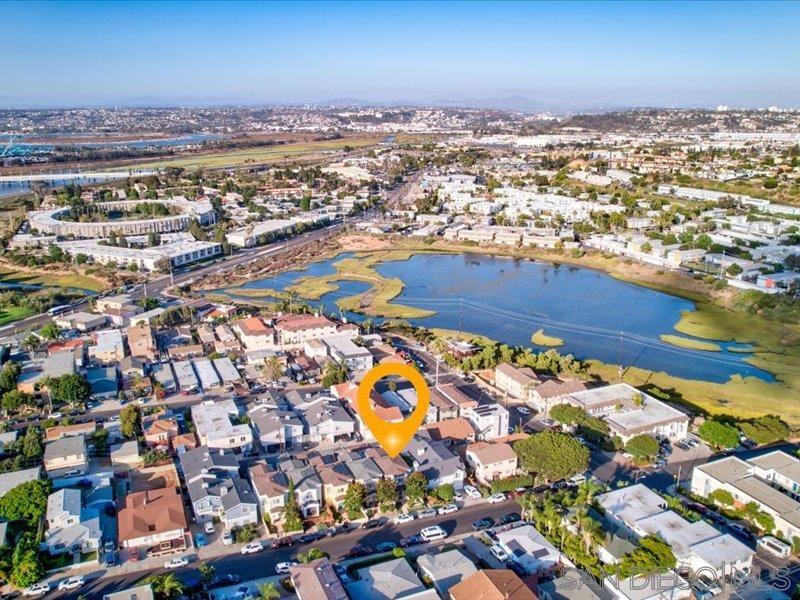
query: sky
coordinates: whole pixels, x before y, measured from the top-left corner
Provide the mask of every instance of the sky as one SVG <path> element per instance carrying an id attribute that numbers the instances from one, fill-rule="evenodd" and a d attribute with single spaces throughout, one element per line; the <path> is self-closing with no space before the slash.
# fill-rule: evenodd
<path id="1" fill-rule="evenodd" d="M 503 97 L 519 95 L 548 104 L 639 106 L 767 106 L 800 107 L 800 3 L 636 3 L 616 2 L 514 3 L 312 2 L 282 3 L 3 2 L 0 8 L 4 47 L 0 59 L 0 107 L 241 104 L 322 102 L 332 99 L 351 98 L 377 102 L 429 102 L 444 99 Z"/>

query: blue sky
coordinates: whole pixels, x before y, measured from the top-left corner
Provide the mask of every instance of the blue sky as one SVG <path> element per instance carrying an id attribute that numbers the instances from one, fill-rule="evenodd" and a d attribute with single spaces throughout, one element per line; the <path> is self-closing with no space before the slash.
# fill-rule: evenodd
<path id="1" fill-rule="evenodd" d="M 697 105 L 800 106 L 800 3 L 511 3 L 172 3 L 36 3 L 0 4 L 4 46 L 0 69 L 0 106 L 54 106 L 147 103 L 222 103 L 311 102 L 343 97 L 379 101 L 423 101 L 445 97 L 486 97 L 520 95 L 550 103 L 645 105 Z"/>

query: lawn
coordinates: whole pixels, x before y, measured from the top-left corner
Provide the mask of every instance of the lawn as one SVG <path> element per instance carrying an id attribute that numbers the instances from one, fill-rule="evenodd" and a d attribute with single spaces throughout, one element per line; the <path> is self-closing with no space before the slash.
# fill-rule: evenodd
<path id="1" fill-rule="evenodd" d="M 288 158 L 296 158 L 315 153 L 342 150 L 346 147 L 358 148 L 376 145 L 381 141 L 382 137 L 366 137 L 362 138 L 348 138 L 296 144 L 289 144 L 202 155 L 139 164 L 126 168 L 133 170 L 160 169 L 170 167 L 195 168 L 216 168 L 276 161 Z"/>
<path id="2" fill-rule="evenodd" d="M 103 281 L 94 277 L 77 273 L 64 274 L 60 274 L 45 272 L 37 273 L 33 272 L 12 270 L 5 267 L 0 267 L 0 282 L 39 285 L 46 287 L 58 287 L 82 289 L 93 291 L 101 291 L 107 286 Z"/>
<path id="3" fill-rule="evenodd" d="M 11 306 L 0 308 L 0 326 L 2 326 L 25 318 L 34 314 L 34 311 L 27 307 Z"/>

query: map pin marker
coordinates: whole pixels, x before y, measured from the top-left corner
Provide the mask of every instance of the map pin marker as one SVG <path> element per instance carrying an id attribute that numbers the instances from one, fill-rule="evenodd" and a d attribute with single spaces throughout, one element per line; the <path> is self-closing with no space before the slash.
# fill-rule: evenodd
<path id="1" fill-rule="evenodd" d="M 393 363 L 385 363 L 372 368 L 364 377 L 359 385 L 356 406 L 363 421 L 373 434 L 381 446 L 390 457 L 396 457 L 408 444 L 424 420 L 429 406 L 430 394 L 427 384 L 419 371 L 407 364 Z M 395 375 L 403 377 L 411 382 L 415 390 L 417 398 L 416 407 L 410 416 L 402 422 L 392 423 L 383 420 L 375 414 L 370 398 L 371 391 L 379 380 L 390 375 Z"/>

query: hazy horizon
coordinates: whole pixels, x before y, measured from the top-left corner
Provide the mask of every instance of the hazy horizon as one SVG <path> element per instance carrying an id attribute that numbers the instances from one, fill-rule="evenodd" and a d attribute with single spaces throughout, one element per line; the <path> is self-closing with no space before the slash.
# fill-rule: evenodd
<path id="1" fill-rule="evenodd" d="M 744 108 L 800 107 L 800 81 L 796 69 L 800 54 L 793 40 L 800 17 L 800 3 L 717 3 L 330 3 L 57 3 L 4 3 L 6 57 L 0 70 L 4 84 L 0 101 L 2 108 L 136 107 L 315 104 L 344 97 L 374 103 L 434 104 L 442 100 L 520 97 L 542 104 L 542 109 L 608 107 L 713 107 L 721 103 Z"/>

